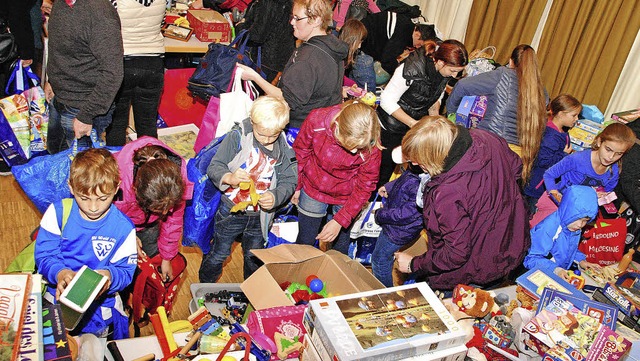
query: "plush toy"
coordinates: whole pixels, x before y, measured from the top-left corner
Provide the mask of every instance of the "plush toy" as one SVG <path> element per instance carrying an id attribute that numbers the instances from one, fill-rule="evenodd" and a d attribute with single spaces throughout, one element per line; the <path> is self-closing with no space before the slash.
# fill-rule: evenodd
<path id="1" fill-rule="evenodd" d="M 275 332 L 274 335 L 275 341 L 277 348 L 277 355 L 280 360 L 286 359 L 288 355 L 296 351 L 298 351 L 304 346 L 299 340 L 299 336 L 295 336 L 293 339 L 287 337 L 279 332 Z"/>
<path id="2" fill-rule="evenodd" d="M 520 303 L 520 307 L 530 310 L 537 308 L 536 304 L 537 300 L 532 297 L 527 293 L 525 291 L 521 286 L 517 286 L 516 289 L 516 297 L 517 299 Z"/>
<path id="3" fill-rule="evenodd" d="M 499 307 L 495 302 L 493 296 L 490 292 L 464 285 L 459 284 L 454 289 L 452 298 L 453 302 L 461 311 L 470 316 L 478 318 L 483 318 L 491 312 L 493 314 L 499 312 Z"/>

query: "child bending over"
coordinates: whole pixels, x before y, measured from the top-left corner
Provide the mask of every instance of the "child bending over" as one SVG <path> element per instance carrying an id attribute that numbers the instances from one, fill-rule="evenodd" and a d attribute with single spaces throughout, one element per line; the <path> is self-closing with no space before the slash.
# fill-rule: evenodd
<path id="1" fill-rule="evenodd" d="M 244 279 L 248 277 L 259 268 L 258 260 L 251 254 L 250 250 L 263 248 L 272 222 L 275 209 L 287 203 L 294 192 L 297 182 L 297 164 L 294 153 L 287 143 L 283 131 L 289 120 L 289 106 L 282 98 L 264 96 L 257 99 L 252 106 L 249 118 L 234 126 L 220 145 L 206 172 L 211 180 L 223 193 L 215 218 L 215 231 L 211 251 L 203 257 L 199 272 L 200 282 L 216 282 L 222 273 L 223 264 L 230 254 L 232 243 L 240 235 L 244 256 Z M 249 205 L 243 210 L 231 213 L 231 208 L 242 202 L 250 202 L 252 189 L 260 196 L 256 207 Z M 244 187 L 249 182 L 253 182 L 252 186 Z"/>
<path id="2" fill-rule="evenodd" d="M 71 281 L 78 270 L 84 265 L 107 277 L 108 281 L 79 324 L 80 333 L 91 333 L 101 337 L 110 336 L 114 339 L 129 338 L 128 318 L 122 307 L 122 302 L 117 292 L 122 290 L 131 283 L 137 262 L 136 235 L 133 223 L 111 203 L 120 185 L 118 166 L 110 152 L 104 149 L 89 149 L 77 154 L 70 167 L 69 186 L 74 198 L 68 219 L 63 222 L 63 201 L 50 204 L 41 221 L 35 247 L 35 259 L 38 270 L 49 283 L 48 296 L 57 299 Z"/>

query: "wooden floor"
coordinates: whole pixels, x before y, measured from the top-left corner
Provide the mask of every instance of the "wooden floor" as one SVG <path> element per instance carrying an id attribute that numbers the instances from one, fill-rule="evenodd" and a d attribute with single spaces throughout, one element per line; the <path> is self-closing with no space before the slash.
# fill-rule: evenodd
<path id="1" fill-rule="evenodd" d="M 39 212 L 26 197 L 20 187 L 12 176 L 0 176 L 0 238 L 3 250 L 0 254 L 0 270 L 4 270 L 10 262 L 29 242 L 29 237 L 32 231 L 38 226 L 41 216 Z M 186 274 L 181 285 L 172 313 L 169 317 L 169 321 L 182 319 L 186 319 L 190 314 L 188 306 L 191 297 L 189 285 L 198 282 L 198 269 L 203 255 L 198 248 L 184 247 L 180 250 L 186 257 L 188 264 Z M 219 283 L 238 283 L 243 281 L 242 256 L 241 248 L 237 242 L 233 248 L 232 256 L 224 268 Z M 141 330 L 141 335 L 148 335 L 153 333 L 150 325 Z"/>

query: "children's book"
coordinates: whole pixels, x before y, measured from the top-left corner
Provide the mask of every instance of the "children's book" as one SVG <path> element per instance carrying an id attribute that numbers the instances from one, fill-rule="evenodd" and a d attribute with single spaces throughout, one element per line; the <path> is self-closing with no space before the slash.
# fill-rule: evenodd
<path id="1" fill-rule="evenodd" d="M 42 303 L 43 344 L 44 360 L 47 361 L 72 361 L 71 353 L 69 347 L 64 323 L 62 319 L 62 313 L 59 304 L 53 304 L 43 298 Z"/>
<path id="2" fill-rule="evenodd" d="M 599 322 L 599 320 L 583 313 L 571 303 L 561 298 L 556 297 L 524 326 L 524 330 L 548 346 L 553 347 L 558 343 L 563 342 L 582 355 L 586 361 L 618 359 L 631 348 L 631 343 L 626 339 Z"/>
<path id="3" fill-rule="evenodd" d="M 107 281 L 106 277 L 84 265 L 79 270 L 61 295 L 59 299 L 63 313 L 63 319 L 68 330 L 73 330 L 77 325 L 81 319 L 84 313 L 95 299 L 104 285 Z"/>
<path id="4" fill-rule="evenodd" d="M 30 293 L 25 314 L 20 344 L 19 361 L 43 361 L 43 347 L 42 324 L 42 276 L 39 274 L 34 274 L 31 276 L 32 282 L 31 293 Z"/>
<path id="5" fill-rule="evenodd" d="M 0 274 L 0 360 L 16 360 L 20 349 L 21 335 L 23 327 L 25 314 L 31 289 L 31 274 Z"/>
<path id="6" fill-rule="evenodd" d="M 582 299 L 589 300 L 588 296 L 560 277 L 552 273 L 548 273 L 539 269 L 532 269 L 527 272 L 516 279 L 516 283 L 522 286 L 528 294 L 536 299 L 540 298 L 545 287 L 546 288 L 551 288 L 574 296 Z"/>
<path id="7" fill-rule="evenodd" d="M 618 312 L 617 307 L 607 304 L 591 300 L 580 298 L 549 288 L 545 288 L 541 296 L 536 314 L 537 314 L 542 310 L 556 297 L 571 303 L 583 313 L 597 319 L 612 330 L 616 330 L 616 323 Z"/>

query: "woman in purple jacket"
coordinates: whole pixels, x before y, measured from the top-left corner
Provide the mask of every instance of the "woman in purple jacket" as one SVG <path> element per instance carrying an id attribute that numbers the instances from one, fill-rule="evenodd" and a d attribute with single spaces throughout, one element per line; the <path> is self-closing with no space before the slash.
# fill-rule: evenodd
<path id="1" fill-rule="evenodd" d="M 521 263 L 530 244 L 530 238 L 525 203 L 517 182 L 522 170 L 522 161 L 508 146 L 505 140 L 491 133 L 477 129 L 468 129 L 455 125 L 442 116 L 425 118 L 409 130 L 402 142 L 403 155 L 431 175 L 431 179 L 425 186 L 423 202 L 424 225 L 429 239 L 428 252 L 413 258 L 405 253 L 396 253 L 399 271 L 407 273 L 414 271 L 424 276 L 432 288 L 439 290 L 451 290 L 458 284 L 469 284 L 488 286 L 506 276 Z"/>

